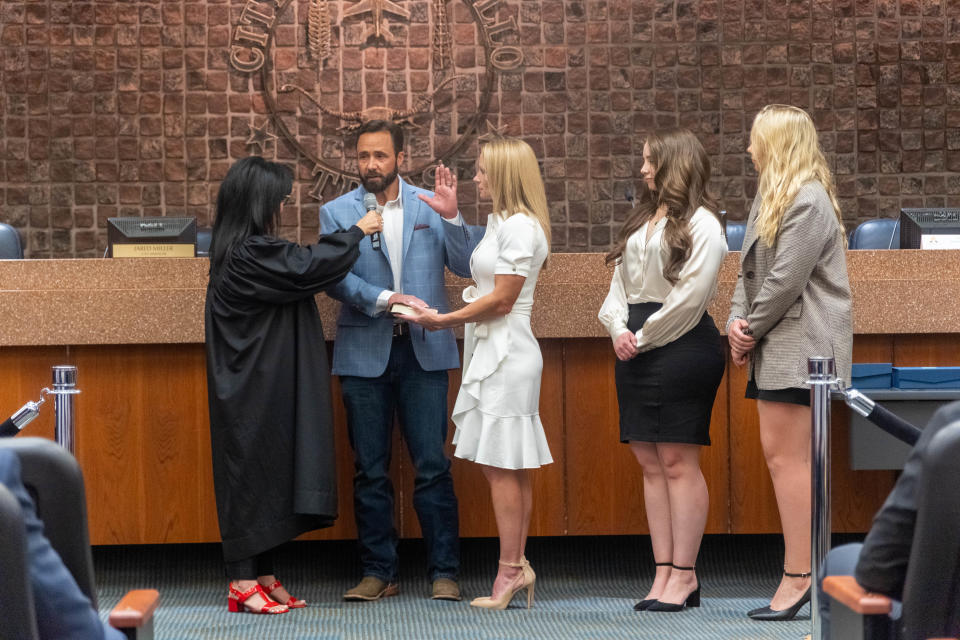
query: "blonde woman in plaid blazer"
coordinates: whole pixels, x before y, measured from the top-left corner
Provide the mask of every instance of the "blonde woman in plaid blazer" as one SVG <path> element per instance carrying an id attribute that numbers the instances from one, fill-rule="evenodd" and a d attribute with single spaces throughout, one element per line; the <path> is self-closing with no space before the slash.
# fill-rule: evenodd
<path id="1" fill-rule="evenodd" d="M 791 620 L 810 597 L 810 453 L 811 423 L 807 377 L 807 358 L 813 356 L 834 356 L 839 377 L 849 380 L 852 345 L 851 298 L 845 260 L 845 237 L 833 181 L 817 139 L 817 132 L 810 116 L 796 107 L 770 104 L 759 112 L 754 121 L 748 150 L 759 173 L 757 195 L 749 215 L 741 256 L 741 267 L 727 328 L 734 365 L 750 367 L 746 395 L 757 400 L 762 447 L 775 489 L 785 542 L 784 574 L 770 605 L 748 612 L 749 617 L 761 620 Z"/>

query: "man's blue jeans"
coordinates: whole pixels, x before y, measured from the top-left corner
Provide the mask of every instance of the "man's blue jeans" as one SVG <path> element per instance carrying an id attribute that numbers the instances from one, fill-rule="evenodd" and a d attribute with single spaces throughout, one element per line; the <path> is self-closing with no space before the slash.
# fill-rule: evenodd
<path id="1" fill-rule="evenodd" d="M 430 579 L 456 578 L 459 570 L 459 537 L 457 501 L 454 492 L 449 460 L 444 451 L 447 435 L 447 371 L 425 371 L 419 366 L 409 336 L 395 337 L 385 373 L 375 378 L 341 376 L 341 388 L 347 413 L 348 431 L 355 458 L 354 504 L 363 574 L 389 582 L 398 580 L 397 533 L 394 523 L 394 490 L 389 474 L 394 413 L 398 413 L 402 436 L 416 470 L 413 500 L 426 544 Z"/>

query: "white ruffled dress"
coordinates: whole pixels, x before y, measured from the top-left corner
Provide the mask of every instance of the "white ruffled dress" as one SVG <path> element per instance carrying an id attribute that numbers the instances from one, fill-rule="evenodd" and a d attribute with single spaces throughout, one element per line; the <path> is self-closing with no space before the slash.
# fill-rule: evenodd
<path id="1" fill-rule="evenodd" d="M 510 313 L 505 316 L 466 325 L 462 382 L 452 417 L 456 427 L 454 438 L 455 456 L 490 466 L 508 469 L 536 468 L 553 461 L 538 412 L 543 361 L 539 347 L 530 327 L 530 316 L 537 276 L 550 251 L 545 235 L 536 219 L 521 213 L 506 218 L 492 213 L 488 218 L 487 231 L 471 256 L 471 271 L 475 284 L 464 291 L 463 298 L 468 303 L 493 291 L 495 274 L 524 275 L 526 280 Z"/>

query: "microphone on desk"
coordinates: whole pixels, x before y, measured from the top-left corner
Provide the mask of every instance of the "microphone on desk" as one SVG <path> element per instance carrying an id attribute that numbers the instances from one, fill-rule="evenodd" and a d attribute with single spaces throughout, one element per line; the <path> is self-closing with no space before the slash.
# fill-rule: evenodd
<path id="1" fill-rule="evenodd" d="M 376 194 L 368 193 L 364 196 L 363 203 L 367 212 L 373 211 L 378 209 L 378 204 Z M 377 251 L 381 251 L 381 239 L 380 232 L 373 232 L 370 237 L 373 249 Z"/>

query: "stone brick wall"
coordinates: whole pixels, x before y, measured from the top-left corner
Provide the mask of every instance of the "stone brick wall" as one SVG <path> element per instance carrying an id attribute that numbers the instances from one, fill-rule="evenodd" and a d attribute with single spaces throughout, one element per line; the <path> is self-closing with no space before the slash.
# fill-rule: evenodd
<path id="1" fill-rule="evenodd" d="M 524 66 L 495 76 L 489 110 L 476 134 L 490 126 L 529 140 L 543 161 L 557 251 L 604 251 L 630 209 L 624 195 L 639 175 L 644 132 L 676 124 L 694 129 L 712 156 L 716 190 L 731 218 L 743 218 L 755 189 L 755 175 L 745 151 L 751 118 L 764 103 L 790 103 L 810 110 L 837 176 L 844 216 L 851 226 L 864 219 L 896 215 L 901 206 L 960 206 L 960 3 L 956 0 L 498 0 L 489 4 L 464 0 L 397 0 L 410 16 L 385 23 L 401 43 L 388 49 L 362 46 L 368 24 L 340 20 L 353 0 L 329 0 L 336 55 L 319 66 L 310 53 L 309 12 L 320 0 L 296 0 L 276 17 L 267 63 L 274 81 L 298 79 L 332 109 L 359 110 L 377 106 L 405 109 L 437 79 L 430 58 L 438 33 L 432 25 L 438 6 L 449 11 L 451 57 L 461 75 L 454 101 L 413 120 L 408 151 L 413 162 L 428 161 L 455 142 L 480 101 L 485 53 L 470 5 L 482 5 L 499 25 L 514 17 L 516 28 L 496 37 L 523 50 Z M 296 205 L 285 211 L 282 234 L 307 243 L 317 235 L 316 157 L 352 172 L 351 142 L 343 143 L 339 119 L 320 115 L 302 98 L 263 90 L 264 75 L 239 72 L 229 61 L 245 5 L 274 10 L 275 2 L 248 0 L 79 1 L 5 0 L 0 5 L 0 219 L 20 229 L 29 257 L 92 257 L 104 252 L 106 218 L 119 215 L 191 215 L 210 225 L 216 188 L 231 161 L 255 151 L 297 167 Z M 463 211 L 477 221 L 482 211 L 471 183 L 477 136 L 471 133 L 451 159 L 461 175 Z M 284 122 L 300 148 L 278 132 Z M 328 186 L 319 196 L 331 198 L 339 185 Z M 258 145 L 252 127 L 266 132 Z"/>

